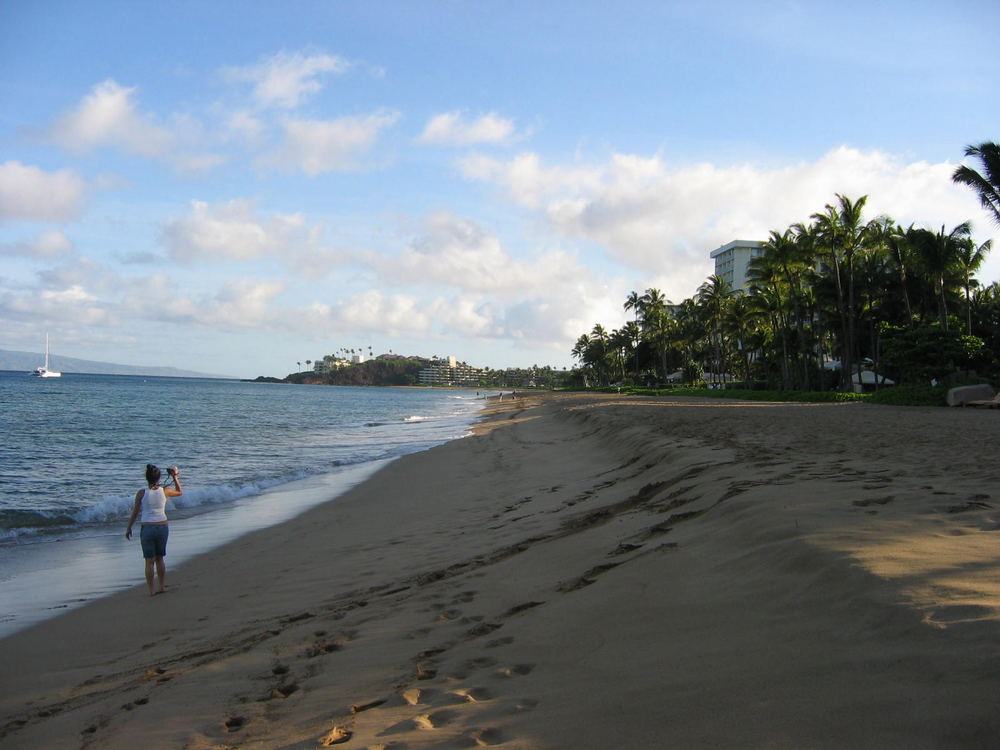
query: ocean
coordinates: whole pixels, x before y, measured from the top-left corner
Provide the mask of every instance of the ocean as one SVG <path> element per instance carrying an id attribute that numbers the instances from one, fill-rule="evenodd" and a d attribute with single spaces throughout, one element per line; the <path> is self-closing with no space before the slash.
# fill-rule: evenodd
<path id="1" fill-rule="evenodd" d="M 58 379 L 41 379 L 10 371 L 0 373 L 0 637 L 144 580 L 137 533 L 129 543 L 123 536 L 136 491 L 144 485 L 144 465 L 179 466 L 184 494 L 167 502 L 171 529 L 167 568 L 255 529 L 276 524 L 343 493 L 392 459 L 467 435 L 484 403 L 477 391 L 306 386 L 209 379 L 70 374 Z"/>

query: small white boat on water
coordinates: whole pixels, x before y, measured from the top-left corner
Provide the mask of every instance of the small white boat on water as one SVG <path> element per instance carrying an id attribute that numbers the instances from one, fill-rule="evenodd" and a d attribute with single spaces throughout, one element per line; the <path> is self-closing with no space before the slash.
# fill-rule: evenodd
<path id="1" fill-rule="evenodd" d="M 61 372 L 55 371 L 49 369 L 49 345 L 48 334 L 46 334 L 46 338 L 45 361 L 44 365 L 35 369 L 32 375 L 36 377 L 49 378 L 56 378 L 61 377 Z"/>

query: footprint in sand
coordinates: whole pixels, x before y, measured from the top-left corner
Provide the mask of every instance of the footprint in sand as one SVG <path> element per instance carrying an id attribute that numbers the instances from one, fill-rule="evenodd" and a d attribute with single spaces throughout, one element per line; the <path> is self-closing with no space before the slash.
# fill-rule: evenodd
<path id="1" fill-rule="evenodd" d="M 426 690 L 418 688 L 412 688 L 404 691 L 400 694 L 404 701 L 409 705 L 413 706 L 431 703 L 432 696 L 438 691 L 430 690 Z"/>
<path id="2" fill-rule="evenodd" d="M 467 639 L 473 639 L 487 635 L 499 629 L 503 626 L 502 623 L 482 622 L 466 631 Z"/>
<path id="3" fill-rule="evenodd" d="M 437 676 L 437 670 L 428 668 L 418 664 L 415 670 L 415 679 L 419 681 L 425 681 L 433 679 Z"/>
<path id="4" fill-rule="evenodd" d="M 320 740 L 321 746 L 330 746 L 347 742 L 353 736 L 353 732 L 343 727 L 335 726 L 325 735 Z"/>
<path id="5" fill-rule="evenodd" d="M 437 729 L 446 725 L 452 721 L 458 715 L 453 711 L 447 710 L 443 710 L 432 713 L 419 715 L 413 718 L 412 721 L 415 727 L 420 729 L 429 730 Z"/>
<path id="6" fill-rule="evenodd" d="M 144 698 L 139 698 L 132 702 L 121 705 L 122 710 L 129 711 L 133 710 L 138 707 L 149 703 L 149 697 L 142 697 Z"/>
<path id="7" fill-rule="evenodd" d="M 457 740 L 457 747 L 485 747 L 503 744 L 507 740 L 502 732 L 496 728 L 481 728 L 471 730 Z"/>
<path id="8" fill-rule="evenodd" d="M 885 505 L 895 501 L 895 496 L 890 495 L 885 497 L 877 498 L 852 501 L 852 505 L 858 507 L 867 507 L 873 505 Z"/>
<path id="9" fill-rule="evenodd" d="M 453 694 L 470 703 L 477 703 L 489 700 L 493 698 L 492 694 L 488 689 L 480 687 L 474 687 L 472 688 L 464 688 L 452 691 Z"/>
<path id="10" fill-rule="evenodd" d="M 533 671 L 535 665 L 530 663 L 524 663 L 501 669 L 496 674 L 498 677 L 509 678 L 526 675 Z"/>
<path id="11" fill-rule="evenodd" d="M 260 702 L 265 702 L 276 699 L 283 700 L 299 690 L 298 684 L 294 683 L 280 684 L 271 688 L 269 692 L 264 697 L 260 698 Z"/>
<path id="12" fill-rule="evenodd" d="M 449 609 L 439 613 L 435 619 L 435 622 L 440 623 L 448 622 L 459 618 L 462 614 L 461 610 Z"/>
<path id="13" fill-rule="evenodd" d="M 468 660 L 463 666 L 465 670 L 472 670 L 481 669 L 494 666 L 497 664 L 497 660 L 490 657 L 478 657 Z"/>
<path id="14" fill-rule="evenodd" d="M 517 701 L 511 709 L 511 713 L 521 713 L 534 710 L 538 706 L 538 701 L 533 699 L 522 699 Z"/>
<path id="15" fill-rule="evenodd" d="M 537 601 L 529 601 L 514 606 L 508 609 L 503 615 L 504 618 L 511 617 L 525 611 L 542 605 L 545 602 Z"/>
<path id="16" fill-rule="evenodd" d="M 246 717 L 240 716 L 234 716 L 227 719 L 224 723 L 227 732 L 234 732 L 238 731 L 244 727 L 247 721 Z"/>

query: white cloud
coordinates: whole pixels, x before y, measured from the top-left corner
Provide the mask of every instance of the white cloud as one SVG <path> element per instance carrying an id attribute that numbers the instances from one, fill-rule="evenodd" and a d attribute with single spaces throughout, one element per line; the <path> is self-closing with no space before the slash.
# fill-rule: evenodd
<path id="1" fill-rule="evenodd" d="M 65 169 L 52 173 L 46 172 L 37 167 L 23 164 L 17 161 L 8 161 L 0 165 L 0 221 L 22 219 L 61 222 L 67 221 L 77 216 L 85 202 L 87 190 L 84 180 L 72 170 Z"/>
<path id="2" fill-rule="evenodd" d="M 373 265 L 385 281 L 392 284 L 454 287 L 464 291 L 519 296 L 560 286 L 565 279 L 575 279 L 586 272 L 571 258 L 559 250 L 542 252 L 530 259 L 514 257 L 504 250 L 500 239 L 486 232 L 474 222 L 447 212 L 438 212 L 425 218 L 422 234 L 398 254 L 374 259 Z"/>
<path id="3" fill-rule="evenodd" d="M 372 150 L 382 130 L 391 126 L 399 119 L 399 114 L 392 112 L 377 112 L 365 116 L 347 117 L 324 121 L 310 120 L 291 120 L 284 123 L 284 140 L 278 147 L 258 160 L 258 166 L 285 171 L 301 171 L 313 176 L 329 172 L 358 170 L 363 167 L 362 159 Z"/>
<path id="4" fill-rule="evenodd" d="M 303 223 L 300 215 L 278 216 L 263 220 L 257 217 L 253 202 L 239 199 L 214 205 L 200 201 L 191 201 L 191 212 L 188 216 L 171 220 L 164 227 L 163 234 L 172 258 L 181 262 L 209 259 L 214 256 L 238 260 L 256 259 L 271 254 L 278 254 L 288 241 L 289 237 Z"/>
<path id="5" fill-rule="evenodd" d="M 239 110 L 230 114 L 225 124 L 225 128 L 229 138 L 251 145 L 257 144 L 261 142 L 266 132 L 266 125 L 261 119 L 244 110 Z"/>
<path id="6" fill-rule="evenodd" d="M 343 330 L 374 332 L 385 331 L 391 335 L 404 332 L 425 331 L 429 325 L 429 319 L 425 312 L 420 309 L 418 298 L 411 295 L 403 294 L 388 295 L 376 289 L 371 289 L 355 295 L 339 303 L 335 308 L 336 325 Z"/>
<path id="7" fill-rule="evenodd" d="M 137 112 L 131 100 L 136 89 L 123 87 L 113 80 L 109 79 L 97 85 L 83 99 L 77 107 L 60 118 L 52 132 L 53 139 L 62 147 L 76 151 L 84 151 L 96 146 L 115 145 L 123 146 L 127 150 L 144 156 L 157 157 L 169 150 L 173 139 L 167 130 L 153 123 L 150 118 Z"/>
<path id="8" fill-rule="evenodd" d="M 139 112 L 132 101 L 136 89 L 124 87 L 110 78 L 94 87 L 75 108 L 60 117 L 49 135 L 57 145 L 75 152 L 83 152 L 100 147 L 115 147 L 126 153 L 167 162 L 184 171 L 200 171 L 216 166 L 223 160 L 218 154 L 198 153 L 197 145 L 203 138 L 200 125 L 188 117 L 177 117 L 170 128 L 156 123 L 152 117 Z"/>
<path id="9" fill-rule="evenodd" d="M 114 316 L 98 298 L 87 291 L 83 285 L 76 284 L 60 289 L 45 289 L 14 292 L 6 291 L 0 293 L 0 309 L 5 319 L 28 318 L 37 321 L 57 321 L 68 326 L 105 326 L 114 324 Z"/>
<path id="10" fill-rule="evenodd" d="M 271 260 L 278 261 L 298 275 L 310 278 L 323 277 L 336 267 L 350 260 L 349 255 L 323 246 L 324 225 L 320 223 L 309 225 L 302 214 L 282 214 L 260 215 L 253 200 L 235 199 L 213 205 L 202 201 L 191 201 L 189 215 L 169 220 L 164 226 L 162 235 L 171 259 L 181 263 L 227 260 L 234 261 Z"/>
<path id="11" fill-rule="evenodd" d="M 455 145 L 464 146 L 482 143 L 501 143 L 509 140 L 515 131 L 513 120 L 502 118 L 494 112 L 470 121 L 466 121 L 462 112 L 457 110 L 437 115 L 430 119 L 419 137 L 418 142 L 426 144 Z"/>
<path id="12" fill-rule="evenodd" d="M 291 109 L 299 106 L 302 101 L 320 90 L 323 86 L 317 79 L 324 74 L 343 74 L 351 68 L 352 64 L 343 58 L 326 54 L 310 54 L 280 52 L 251 66 L 230 68 L 224 71 L 231 79 L 253 83 L 253 96 L 259 106 Z"/>
<path id="13" fill-rule="evenodd" d="M 268 322 L 271 317 L 274 300 L 285 288 L 283 283 L 268 281 L 233 280 L 226 283 L 207 306 L 206 312 L 213 324 L 231 327 L 255 328 Z"/>
<path id="14" fill-rule="evenodd" d="M 43 233 L 30 242 L 21 242 L 5 244 L 0 244 L 0 255 L 14 255 L 25 256 L 40 259 L 50 259 L 66 255 L 72 252 L 73 246 L 70 240 L 62 232 L 51 230 Z"/>
<path id="15" fill-rule="evenodd" d="M 883 152 L 839 147 L 818 160 L 782 167 L 763 167 L 750 164 L 721 166 L 706 163 L 673 168 L 661 157 L 614 154 L 605 165 L 543 166 L 537 154 L 526 153 L 506 162 L 476 156 L 460 163 L 466 177 L 503 187 L 514 202 L 537 213 L 559 235 L 599 242 L 613 258 L 666 283 L 661 288 L 675 300 L 690 296 L 711 270 L 709 251 L 733 239 L 765 239 L 772 228 L 782 230 L 797 221 L 807 221 L 839 192 L 855 198 L 869 194 L 868 217 L 886 213 L 901 223 L 953 224 L 980 215 L 971 192 L 951 183 L 954 163 L 910 163 Z M 991 231 L 983 221 L 978 224 L 985 231 Z"/>
<path id="16" fill-rule="evenodd" d="M 510 197 L 518 203 L 530 208 L 539 208 L 546 198 L 562 195 L 592 192 L 600 188 L 603 177 L 603 170 L 593 167 L 567 167 L 561 166 L 543 167 L 539 155 L 532 153 L 523 153 L 506 162 L 479 155 L 470 156 L 459 160 L 459 168 L 465 177 L 497 184 L 507 189 Z"/>

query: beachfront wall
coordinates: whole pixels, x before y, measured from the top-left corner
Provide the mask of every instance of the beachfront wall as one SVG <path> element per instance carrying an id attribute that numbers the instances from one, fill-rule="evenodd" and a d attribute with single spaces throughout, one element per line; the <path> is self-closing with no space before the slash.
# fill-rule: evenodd
<path id="1" fill-rule="evenodd" d="M 725 280 L 733 290 L 742 290 L 747 291 L 749 284 L 747 276 L 747 270 L 750 260 L 762 255 L 764 243 L 759 241 L 735 240 L 722 246 L 711 252 L 710 256 L 715 262 L 715 274 Z"/>

